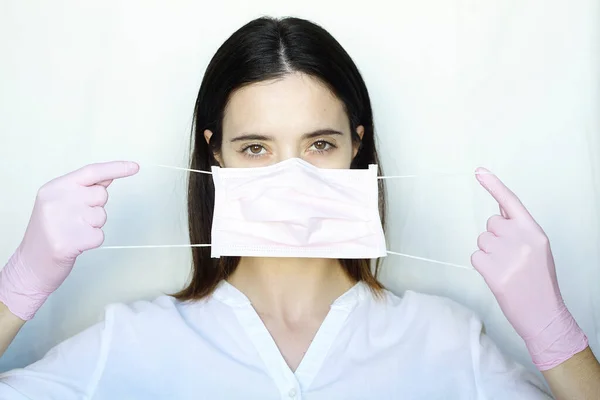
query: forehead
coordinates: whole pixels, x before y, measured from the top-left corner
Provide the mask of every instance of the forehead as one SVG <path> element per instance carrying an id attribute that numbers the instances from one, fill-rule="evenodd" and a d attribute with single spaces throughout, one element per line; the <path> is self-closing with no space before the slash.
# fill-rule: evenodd
<path id="1" fill-rule="evenodd" d="M 261 133 L 274 135 L 291 134 L 300 134 L 320 129 L 333 129 L 345 132 L 350 130 L 348 118 L 341 101 L 321 82 L 317 79 L 300 73 L 293 73 L 276 80 L 253 83 L 238 90 L 231 96 L 224 114 L 223 127 L 223 136 L 228 137 L 243 133 Z"/>

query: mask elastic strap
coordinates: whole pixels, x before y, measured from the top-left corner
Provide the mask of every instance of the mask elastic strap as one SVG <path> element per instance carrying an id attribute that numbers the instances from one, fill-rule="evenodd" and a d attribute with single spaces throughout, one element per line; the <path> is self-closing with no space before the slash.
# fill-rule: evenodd
<path id="1" fill-rule="evenodd" d="M 424 261 L 443 265 L 466 269 L 473 270 L 474 268 L 462 265 L 446 262 L 436 260 L 422 257 L 415 256 L 397 252 L 387 251 L 388 254 L 396 255 L 408 258 Z"/>
<path id="2" fill-rule="evenodd" d="M 191 169 L 180 167 L 170 166 L 158 164 L 151 164 L 154 166 L 170 169 L 180 170 L 192 172 L 202 173 L 207 174 L 211 174 L 212 176 L 212 172 L 208 171 L 199 170 Z"/>
<path id="3" fill-rule="evenodd" d="M 180 245 L 139 245 L 117 246 L 103 246 L 97 249 L 132 249 L 155 248 L 179 248 L 202 247 L 211 247 L 211 244 L 184 244 Z"/>
<path id="4" fill-rule="evenodd" d="M 421 174 L 408 175 L 386 176 L 378 176 L 377 179 L 382 179 L 405 178 L 424 178 L 428 177 L 449 176 L 454 176 L 473 175 L 473 174 L 477 175 L 481 175 L 494 174 L 490 172 L 477 172 L 467 172 L 443 173 Z"/>
<path id="5" fill-rule="evenodd" d="M 405 175 L 387 176 L 378 176 L 377 179 L 383 179 L 406 178 L 422 178 L 426 177 L 447 176 L 455 176 L 470 175 L 474 174 L 479 175 L 493 174 L 490 172 L 468 172 L 470 173 L 462 172 L 458 172 L 454 173 L 444 173 L 422 174 Z M 212 174 L 212 172 L 200 170 L 191 169 L 180 167 L 170 166 L 158 164 L 152 164 L 155 166 L 163 168 L 179 170 L 191 172 L 201 173 L 208 174 Z"/>
<path id="6" fill-rule="evenodd" d="M 137 249 L 160 248 L 179 248 L 202 247 L 210 247 L 210 244 L 185 244 L 181 245 L 142 245 L 120 246 L 103 246 L 98 249 Z M 466 269 L 472 270 L 473 268 L 462 265 L 440 261 L 432 259 L 410 255 L 407 254 L 389 251 L 385 251 L 389 254 L 396 255 L 404 257 L 438 264 L 456 267 Z"/>

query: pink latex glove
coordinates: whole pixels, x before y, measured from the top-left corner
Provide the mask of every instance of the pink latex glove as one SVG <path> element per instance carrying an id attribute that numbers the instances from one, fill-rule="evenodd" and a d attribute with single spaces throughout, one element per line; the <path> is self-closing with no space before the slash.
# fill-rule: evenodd
<path id="1" fill-rule="evenodd" d="M 534 364 L 542 371 L 552 368 L 565 361 L 588 346 L 588 340 L 564 304 L 557 281 L 554 262 L 547 236 L 520 201 L 495 175 L 481 167 L 478 172 L 488 173 L 476 175 L 479 182 L 499 202 L 501 215 L 492 216 L 487 223 L 487 231 L 481 234 L 478 239 L 479 250 L 473 254 L 471 260 L 474 267 L 483 277 L 495 296 L 504 314 L 517 332 L 524 340 Z"/>
<path id="2" fill-rule="evenodd" d="M 78 256 L 84 251 L 99 247 L 104 241 L 103 227 L 107 218 L 104 207 L 108 199 L 107 189 L 114 179 L 130 176 L 138 172 L 140 166 L 131 162 L 109 162 L 89 165 L 48 182 L 38 192 L 30 220 L 22 242 L 7 264 L 0 272 L 0 301 L 5 304 L 13 314 L 24 320 L 31 319 L 50 294 L 59 287 L 71 271 Z"/>

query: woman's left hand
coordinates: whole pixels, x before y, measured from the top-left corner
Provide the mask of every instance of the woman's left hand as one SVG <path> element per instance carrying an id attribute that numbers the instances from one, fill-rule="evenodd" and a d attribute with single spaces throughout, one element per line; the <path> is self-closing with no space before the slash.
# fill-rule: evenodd
<path id="1" fill-rule="evenodd" d="M 554 262 L 548 238 L 544 232 L 514 193 L 507 188 L 496 176 L 483 169 L 479 169 L 477 179 L 486 190 L 496 199 L 500 207 L 500 215 L 492 216 L 487 223 L 487 231 L 481 234 L 478 239 L 479 250 L 472 255 L 471 260 L 473 266 L 481 274 L 495 296 L 504 314 L 517 332 L 524 340 L 534 363 L 543 371 L 554 367 L 588 346 L 587 338 L 581 330 L 564 304 L 557 281 Z"/>

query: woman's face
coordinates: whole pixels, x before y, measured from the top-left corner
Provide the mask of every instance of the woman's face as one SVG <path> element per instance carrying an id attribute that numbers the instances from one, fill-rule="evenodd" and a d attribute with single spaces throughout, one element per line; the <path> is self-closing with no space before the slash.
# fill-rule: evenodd
<path id="1" fill-rule="evenodd" d="M 358 151 L 358 144 L 352 143 L 348 117 L 341 102 L 319 80 L 300 73 L 293 73 L 280 79 L 252 84 L 235 91 L 231 97 L 225 111 L 223 123 L 223 139 L 220 154 L 215 155 L 221 167 L 258 167 L 274 164 L 290 158 L 300 158 L 320 168 L 349 168 L 352 160 Z M 213 133 L 207 129 L 204 133 L 207 143 Z M 364 131 L 363 127 L 359 126 L 356 131 L 361 139 Z"/>

